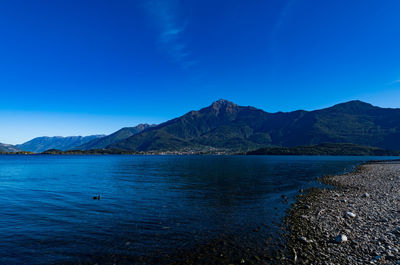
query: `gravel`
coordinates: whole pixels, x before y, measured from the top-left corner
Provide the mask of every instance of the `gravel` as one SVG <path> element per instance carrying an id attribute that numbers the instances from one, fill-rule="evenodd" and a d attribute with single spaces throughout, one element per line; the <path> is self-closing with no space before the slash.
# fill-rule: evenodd
<path id="1" fill-rule="evenodd" d="M 281 257 L 280 264 L 400 264 L 400 161 L 391 161 L 389 162 L 372 162 L 358 167 L 356 171 L 348 174 L 335 176 L 326 176 L 322 180 L 325 184 L 333 185 L 333 189 L 310 189 L 307 193 L 299 195 L 297 203 L 290 210 L 286 218 L 287 241 L 285 255 Z"/>

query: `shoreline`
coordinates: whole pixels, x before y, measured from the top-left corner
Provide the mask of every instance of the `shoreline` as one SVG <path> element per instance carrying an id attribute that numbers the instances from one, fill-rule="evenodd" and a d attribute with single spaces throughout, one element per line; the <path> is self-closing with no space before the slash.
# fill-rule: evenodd
<path id="1" fill-rule="evenodd" d="M 281 264 L 400 264 L 400 196 L 400 161 L 373 161 L 360 165 L 352 172 L 342 175 L 326 176 L 321 179 L 323 183 L 334 187 L 323 189 L 310 189 L 304 194 L 300 194 L 297 201 L 289 211 L 284 222 L 287 242 L 284 255 L 281 260 Z"/>
<path id="2" fill-rule="evenodd" d="M 398 197 L 400 190 L 400 165 L 400 160 L 389 160 L 387 161 L 371 161 L 351 168 L 351 172 L 344 174 L 320 177 L 319 181 L 325 184 L 314 188 L 299 190 L 297 197 L 293 197 L 281 196 L 287 206 L 283 210 L 278 222 L 270 222 L 252 227 L 245 233 L 241 235 L 221 233 L 207 240 L 202 241 L 175 251 L 161 252 L 157 251 L 141 256 L 130 252 L 100 253 L 87 259 L 61 262 L 67 264 L 112 264 L 116 263 L 127 264 L 269 264 L 400 264 L 400 228 L 400 201 Z M 341 234 L 346 235 L 348 241 L 340 244 L 335 242 L 335 237 Z M 272 210 L 270 214 L 277 214 Z M 262 240 L 255 241 L 255 237 Z M 354 216 L 346 213 L 351 212 Z"/>
<path id="3" fill-rule="evenodd" d="M 286 157 L 290 156 L 299 157 L 391 157 L 395 161 L 400 159 L 394 159 L 400 157 L 400 156 L 396 155 L 372 155 L 364 154 L 342 155 L 340 154 L 336 155 L 306 154 L 273 154 L 253 155 L 237 153 L 181 153 L 177 152 L 167 153 L 162 152 L 158 153 L 154 152 L 91 152 L 93 151 L 84 152 L 68 151 L 57 153 L 48 153 L 44 152 L 40 153 L 27 152 L 23 151 L 24 152 L 0 152 L 0 157 L 1 155 L 8 156 L 37 156 L 41 155 L 52 156 L 72 156 L 76 155 L 83 156 L 94 156 L 92 155 L 101 156 L 105 156 L 109 155 L 116 156 L 120 155 L 143 156 L 206 156 L 210 155 L 221 156 L 252 156 L 257 157 L 268 156 L 272 157 L 279 156 Z"/>

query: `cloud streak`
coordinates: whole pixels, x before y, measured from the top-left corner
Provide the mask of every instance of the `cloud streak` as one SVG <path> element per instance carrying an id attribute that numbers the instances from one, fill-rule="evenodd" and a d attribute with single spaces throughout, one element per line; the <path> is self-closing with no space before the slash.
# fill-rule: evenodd
<path id="1" fill-rule="evenodd" d="M 284 22 L 294 5 L 296 0 L 288 0 L 284 5 L 281 12 L 280 12 L 275 24 L 272 31 L 273 33 L 274 34 L 279 31 L 284 23 Z"/>
<path id="2" fill-rule="evenodd" d="M 197 63 L 195 60 L 191 59 L 191 53 L 184 40 L 184 36 L 186 29 L 186 23 L 183 23 L 179 17 L 179 6 L 177 0 L 156 0 L 147 2 L 145 6 L 148 13 L 153 21 L 159 32 L 159 43 L 161 47 L 166 50 L 170 57 L 180 64 L 185 69 L 190 67 Z"/>

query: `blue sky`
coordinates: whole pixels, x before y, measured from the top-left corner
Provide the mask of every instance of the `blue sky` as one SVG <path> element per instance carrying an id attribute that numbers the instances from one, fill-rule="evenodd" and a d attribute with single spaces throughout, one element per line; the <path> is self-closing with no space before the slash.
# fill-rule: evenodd
<path id="1" fill-rule="evenodd" d="M 222 98 L 228 99 L 240 105 L 251 105 L 271 112 L 301 109 L 310 110 L 357 98 L 383 107 L 400 107 L 400 6 L 397 0 L 375 1 L 321 1 L 317 0 L 223 1 L 196 0 L 186 1 L 169 0 L 141 1 L 62 0 L 36 1 L 5 0 L 0 2 L 0 96 L 0 142 L 16 144 L 38 136 L 107 134 L 126 126 L 132 126 L 138 123 L 158 123 L 208 105 L 213 101 Z"/>

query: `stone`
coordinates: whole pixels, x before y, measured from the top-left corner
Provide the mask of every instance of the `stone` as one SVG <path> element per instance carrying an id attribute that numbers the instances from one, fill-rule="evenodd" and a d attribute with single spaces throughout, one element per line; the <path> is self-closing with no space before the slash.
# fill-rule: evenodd
<path id="1" fill-rule="evenodd" d="M 343 243 L 348 241 L 348 239 L 346 235 L 342 234 L 338 235 L 336 238 L 335 236 L 335 241 L 338 243 Z"/>
<path id="2" fill-rule="evenodd" d="M 313 240 L 310 240 L 303 236 L 301 236 L 300 239 L 302 242 L 307 243 L 313 243 Z"/>
<path id="3" fill-rule="evenodd" d="M 351 212 L 346 212 L 346 217 L 355 218 L 356 216 L 357 215 Z"/>
<path id="4" fill-rule="evenodd" d="M 380 162 L 376 164 L 368 164 L 364 166 L 360 166 L 360 170 L 353 173 L 326 178 L 326 182 L 339 188 L 332 190 L 323 190 L 315 196 L 311 191 L 300 198 L 301 208 L 295 208 L 294 213 L 295 220 L 293 233 L 289 239 L 293 241 L 291 247 L 295 247 L 297 251 L 292 254 L 290 258 L 286 257 L 287 264 L 299 263 L 304 264 L 400 264 L 400 249 L 399 245 L 400 235 L 400 222 L 398 217 L 400 213 L 400 181 L 396 177 L 400 175 L 400 163 L 392 164 L 386 164 Z M 389 177 L 395 178 L 396 183 L 390 182 Z M 321 209 L 326 209 L 322 214 Z"/>

